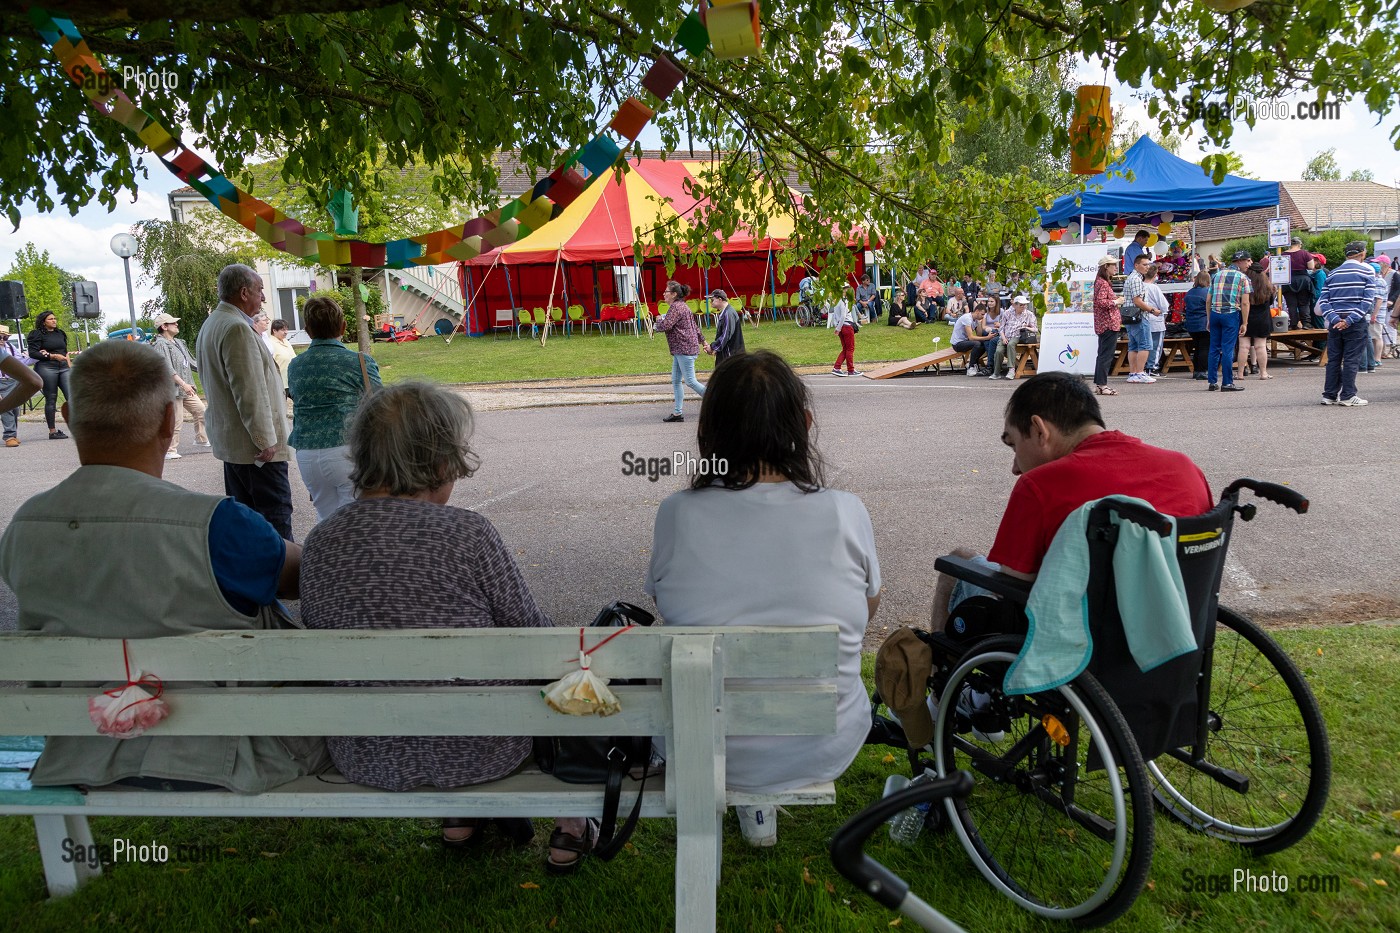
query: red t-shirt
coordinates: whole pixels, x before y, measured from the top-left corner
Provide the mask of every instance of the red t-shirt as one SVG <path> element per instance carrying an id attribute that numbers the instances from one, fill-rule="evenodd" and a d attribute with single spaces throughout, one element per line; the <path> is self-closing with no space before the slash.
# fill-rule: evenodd
<path id="1" fill-rule="evenodd" d="M 1036 574 L 1053 538 L 1068 515 L 1086 503 L 1110 495 L 1125 495 L 1142 499 L 1164 514 L 1180 517 L 1199 515 L 1213 508 L 1214 501 L 1204 474 L 1185 454 L 1152 446 L 1118 431 L 1103 431 L 1083 440 L 1070 455 L 1037 467 L 1019 477 L 1015 484 L 988 559 L 1024 574 Z"/>

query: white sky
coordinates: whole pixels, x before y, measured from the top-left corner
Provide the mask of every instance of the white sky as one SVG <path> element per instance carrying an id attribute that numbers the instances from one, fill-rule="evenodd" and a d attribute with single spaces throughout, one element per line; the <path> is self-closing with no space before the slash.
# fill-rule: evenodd
<path id="1" fill-rule="evenodd" d="M 100 303 L 106 321 L 126 318 L 128 311 L 121 260 L 110 251 L 110 238 L 142 219 L 170 219 L 166 194 L 182 184 L 152 159 L 150 177 L 141 184 L 136 202 L 124 196 L 113 213 L 94 202 L 71 216 L 60 206 L 55 213 L 40 214 L 30 204 L 23 212 L 19 229 L 11 233 L 8 222 L 0 218 L 0 276 L 9 268 L 17 251 L 31 240 L 60 267 L 98 283 Z M 1379 126 L 1361 103 L 1342 107 L 1341 119 L 1329 121 L 1260 120 L 1252 130 L 1243 124 L 1237 125 L 1231 148 L 1241 154 L 1247 171 L 1264 180 L 1298 180 L 1306 164 L 1317 151 L 1334 147 L 1343 176 L 1355 169 L 1371 169 L 1377 182 L 1400 187 L 1400 154 L 1390 145 L 1385 127 Z M 1114 103 L 1127 105 L 1125 120 L 1136 120 L 1143 129 L 1156 126 L 1147 116 L 1144 102 L 1132 97 L 1129 88 L 1111 81 Z M 153 289 L 140 285 L 140 268 L 132 262 L 132 280 L 138 315 L 143 302 L 155 296 Z M 1180 155 L 1197 161 L 1206 154 L 1193 140 L 1187 140 Z M 1085 66 L 1079 76 L 1088 83 L 1103 77 Z M 1305 97 L 1288 99 L 1290 113 L 1295 102 Z M 1387 122 L 1393 124 L 1400 114 L 1392 114 Z"/>

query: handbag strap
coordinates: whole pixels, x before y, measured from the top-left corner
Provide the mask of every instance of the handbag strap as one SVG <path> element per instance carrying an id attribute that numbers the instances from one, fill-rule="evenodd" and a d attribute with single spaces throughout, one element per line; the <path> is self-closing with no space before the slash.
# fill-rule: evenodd
<path id="1" fill-rule="evenodd" d="M 630 812 L 620 829 L 617 828 L 618 805 L 620 801 L 622 778 L 628 770 L 628 756 L 615 746 L 609 751 L 609 768 L 599 835 L 592 854 L 605 861 L 609 861 L 616 856 L 630 839 L 638 823 L 650 766 L 650 754 L 648 750 L 636 799 Z"/>
<path id="2" fill-rule="evenodd" d="M 357 353 L 362 374 L 365 396 L 371 393 L 371 384 L 368 375 L 365 357 L 363 353 Z"/>

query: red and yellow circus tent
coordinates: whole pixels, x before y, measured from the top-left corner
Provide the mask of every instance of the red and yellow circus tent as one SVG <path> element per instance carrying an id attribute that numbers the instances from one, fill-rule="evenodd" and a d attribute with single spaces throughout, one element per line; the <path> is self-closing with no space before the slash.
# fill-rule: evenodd
<path id="1" fill-rule="evenodd" d="M 665 265 L 652 248 L 655 231 L 664 225 L 686 226 L 689 217 L 708 208 L 708 200 L 694 194 L 707 188 L 707 178 L 718 166 L 708 161 L 637 159 L 622 163 L 620 179 L 613 171 L 593 184 L 550 223 L 525 238 L 461 264 L 462 290 L 468 301 L 469 333 L 488 332 L 496 309 L 541 307 L 580 304 L 591 313 L 601 306 L 624 299 L 628 281 L 636 280 L 640 299 L 655 305 L 668 278 Z M 779 274 L 776 253 L 783 249 L 794 228 L 793 214 L 800 209 L 800 196 L 792 193 L 791 203 L 770 209 L 767 229 L 759 234 L 742 226 L 727 240 L 713 245 L 709 267 L 678 265 L 671 278 L 691 286 L 693 298 L 716 288 L 745 296 L 793 291 L 804 272 L 800 266 Z M 634 256 L 634 240 L 641 244 L 641 262 Z"/>

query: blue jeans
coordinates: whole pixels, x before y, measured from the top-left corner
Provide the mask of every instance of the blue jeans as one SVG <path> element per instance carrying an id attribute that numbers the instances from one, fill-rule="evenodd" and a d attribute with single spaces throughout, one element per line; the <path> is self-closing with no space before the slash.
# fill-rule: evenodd
<path id="1" fill-rule="evenodd" d="M 1364 342 L 1363 357 L 1359 368 L 1366 370 L 1374 369 L 1377 365 L 1377 361 L 1374 354 L 1374 345 L 1370 338 L 1367 326 L 1363 323 L 1360 328 L 1363 332 L 1367 332 L 1367 337 Z"/>
<path id="2" fill-rule="evenodd" d="M 1218 381 L 1217 375 L 1223 376 L 1223 384 L 1233 385 L 1233 375 L 1232 364 L 1238 343 L 1241 318 L 1238 311 L 1232 312 L 1218 312 L 1211 314 L 1209 322 L 1210 344 L 1208 364 L 1208 382 L 1215 385 Z"/>
<path id="3" fill-rule="evenodd" d="M 1140 352 L 1149 350 L 1152 343 L 1151 339 L 1150 326 L 1144 318 L 1140 318 L 1136 324 L 1125 324 L 1124 329 L 1127 335 L 1129 344 L 1128 348 L 1129 352 Z"/>
<path id="4" fill-rule="evenodd" d="M 1343 400 L 1354 397 L 1357 393 L 1356 381 L 1357 373 L 1363 363 L 1365 348 L 1371 346 L 1366 323 L 1353 324 L 1344 330 L 1329 328 L 1327 342 L 1328 359 L 1323 394 L 1326 399 Z"/>
<path id="5" fill-rule="evenodd" d="M 704 388 L 697 380 L 695 374 L 695 362 L 697 358 L 695 355 L 673 355 L 672 380 L 676 414 L 682 414 L 683 391 L 682 383 L 689 386 L 697 395 L 703 396 Z"/>

